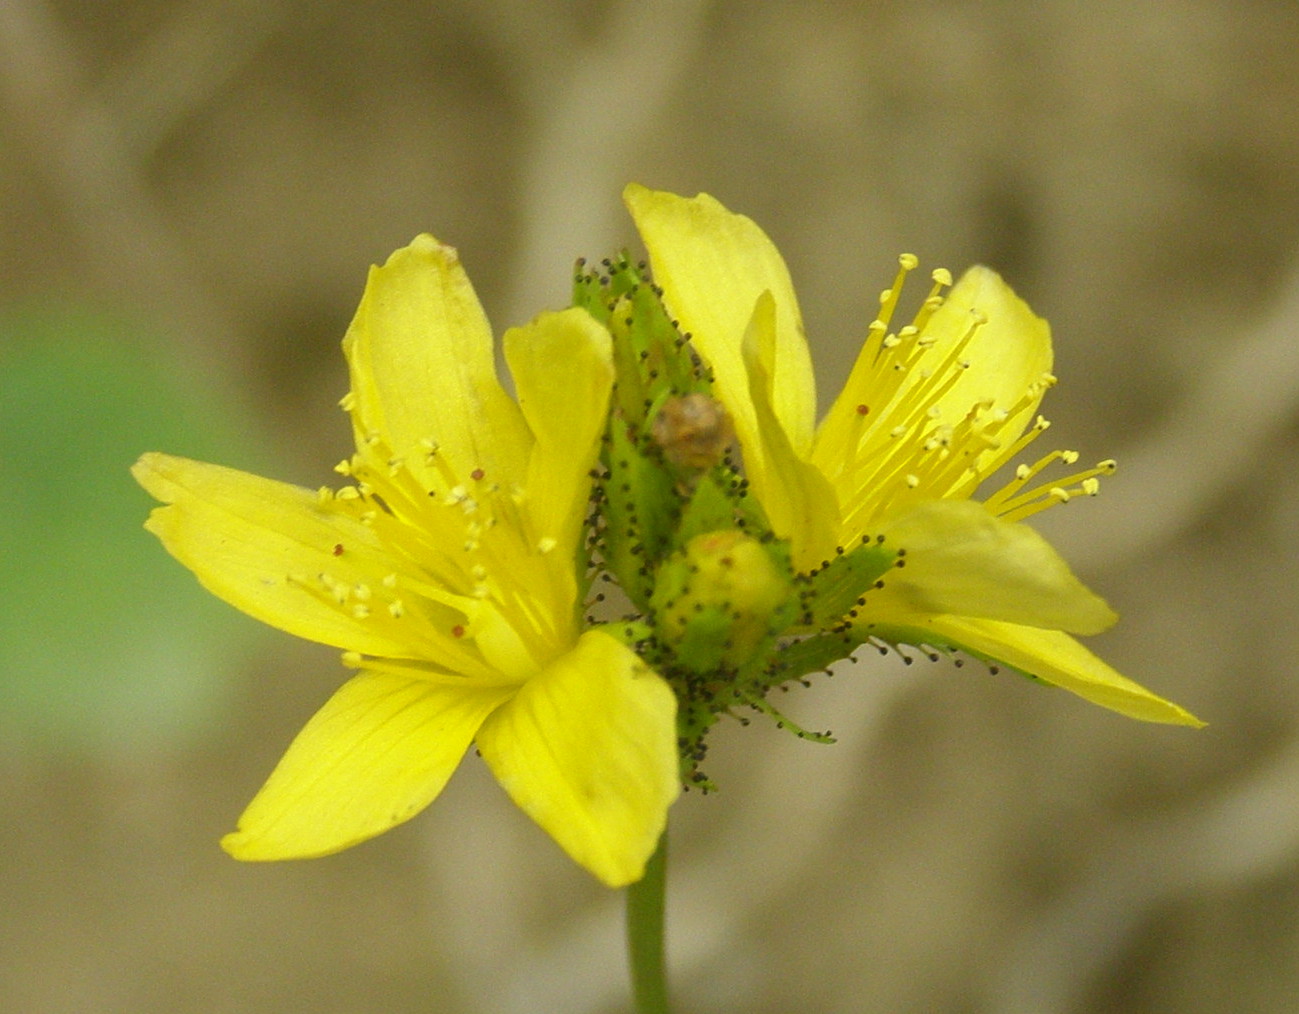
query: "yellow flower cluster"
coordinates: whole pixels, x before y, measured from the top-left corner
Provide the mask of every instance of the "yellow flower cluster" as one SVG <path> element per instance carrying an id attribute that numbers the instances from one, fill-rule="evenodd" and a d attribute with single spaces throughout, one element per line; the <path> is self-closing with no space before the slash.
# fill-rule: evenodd
<path id="1" fill-rule="evenodd" d="M 234 857 L 256 860 L 319 856 L 351 846 L 412 817 L 436 797 L 472 743 L 514 801 L 583 866 L 611 887 L 638 880 L 715 716 L 747 705 L 766 711 L 765 691 L 870 644 L 908 644 L 972 655 L 1142 720 L 1198 725 L 1193 716 L 1114 672 L 1069 635 L 1097 633 L 1116 617 L 1022 519 L 1045 507 L 1094 490 L 1109 461 L 1053 481 L 1038 481 L 1046 467 L 1078 456 L 1059 451 L 1017 468 L 1005 486 L 983 495 L 980 486 L 1044 430 L 1037 405 L 1052 383 L 1049 329 L 992 271 L 975 267 L 954 284 L 942 271 L 912 323 L 893 326 L 903 279 L 916 263 L 905 256 L 846 385 L 818 426 L 813 376 L 797 301 L 783 260 L 759 227 L 705 195 L 688 199 L 631 185 L 624 196 L 652 260 L 653 285 L 624 260 L 607 275 L 579 274 L 574 306 L 505 332 L 502 342 L 515 396 L 498 379 L 492 332 L 454 250 L 423 235 L 373 270 L 345 342 L 356 453 L 338 466 L 344 485 L 314 491 L 164 454 L 145 454 L 133 472 L 160 502 L 147 526 L 209 590 L 253 616 L 298 636 L 338 647 L 355 672 L 304 728 L 223 844 Z M 603 575 L 622 583 L 639 615 L 605 625 L 583 615 L 593 580 Z"/>

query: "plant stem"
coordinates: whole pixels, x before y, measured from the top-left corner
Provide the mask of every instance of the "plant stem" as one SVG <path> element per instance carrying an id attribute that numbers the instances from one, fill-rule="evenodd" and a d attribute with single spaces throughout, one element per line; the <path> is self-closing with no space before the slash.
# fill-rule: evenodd
<path id="1" fill-rule="evenodd" d="M 628 886 L 626 899 L 627 935 L 634 1002 L 636 1014 L 669 1014 L 664 952 L 665 893 L 667 858 L 667 834 L 665 830 L 641 880 Z"/>

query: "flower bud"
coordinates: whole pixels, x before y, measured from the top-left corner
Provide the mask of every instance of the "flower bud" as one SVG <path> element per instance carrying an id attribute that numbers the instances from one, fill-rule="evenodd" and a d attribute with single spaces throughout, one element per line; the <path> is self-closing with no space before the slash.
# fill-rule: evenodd
<path id="1" fill-rule="evenodd" d="M 698 534 L 660 566 L 651 603 L 659 640 L 671 649 L 681 665 L 695 672 L 714 672 L 721 668 L 738 668 L 753 658 L 788 626 L 793 608 L 791 572 L 778 543 L 765 544 L 735 529 Z"/>

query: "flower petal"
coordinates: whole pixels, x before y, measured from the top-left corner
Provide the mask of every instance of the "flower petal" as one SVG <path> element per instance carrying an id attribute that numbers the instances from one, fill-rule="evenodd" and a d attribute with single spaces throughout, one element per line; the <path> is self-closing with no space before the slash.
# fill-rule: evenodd
<path id="1" fill-rule="evenodd" d="M 1118 618 L 1102 599 L 1084 586 L 1045 539 L 1027 525 L 998 520 L 979 502 L 948 500 L 920 502 L 881 527 L 885 547 L 905 551 L 905 565 L 886 574 L 883 588 L 866 596 L 871 615 L 892 611 L 972 616 L 1082 634 L 1096 634 L 1112 625 Z"/>
<path id="2" fill-rule="evenodd" d="M 1033 419 L 1046 388 L 1041 380 L 1052 371 L 1053 357 L 1049 324 L 1034 313 L 994 271 L 980 265 L 968 269 L 952 288 L 923 331 L 935 341 L 925 358 L 940 363 L 963 340 L 975 320 L 984 320 L 960 355 L 970 365 L 935 403 L 941 422 L 954 423 L 963 418 L 975 403 L 987 400 L 997 409 L 1012 413 L 1002 429 L 1009 441 L 1017 437 Z M 905 384 L 898 397 L 905 397 L 910 385 Z M 914 371 L 917 382 L 923 380 L 921 371 Z"/>
<path id="3" fill-rule="evenodd" d="M 796 570 L 810 571 L 834 555 L 839 522 L 835 490 L 814 466 L 796 455 L 772 402 L 775 349 L 776 305 L 770 292 L 764 292 L 758 297 L 742 346 L 756 426 L 752 432 L 739 434 L 748 477 L 776 535 L 791 541 L 793 561 Z"/>
<path id="4" fill-rule="evenodd" d="M 589 473 L 597 455 L 606 420 L 608 401 L 613 379 L 611 340 L 607 330 L 583 310 L 574 308 L 557 313 L 544 313 L 526 326 L 507 330 L 503 340 L 505 356 L 516 387 L 519 404 L 535 439 L 527 474 L 526 503 L 538 540 L 553 544 L 569 565 L 585 515 L 591 484 Z"/>
<path id="5" fill-rule="evenodd" d="M 352 375 L 350 405 L 359 448 L 364 451 L 373 435 L 380 437 L 390 454 L 404 459 L 431 488 L 445 487 L 440 475 L 425 464 L 429 440 L 435 442 L 439 452 L 463 482 L 477 468 L 496 481 L 523 477 L 529 438 L 518 409 L 497 378 L 490 326 L 454 249 L 422 234 L 406 247 L 395 251 L 382 267 L 372 267 L 365 292 L 343 344 Z"/>
<path id="6" fill-rule="evenodd" d="M 222 846 L 235 858 L 252 861 L 318 857 L 345 849 L 402 823 L 426 807 L 441 791 L 485 718 L 513 693 L 513 688 L 482 688 L 462 680 L 440 683 L 380 673 L 361 673 L 345 683 L 299 733 L 270 777 L 239 820 L 238 829 L 222 839 Z"/>
<path id="7" fill-rule="evenodd" d="M 154 510 L 146 524 L 176 559 L 189 568 L 209 591 L 253 617 L 299 637 L 367 654 L 409 657 L 419 654 L 420 644 L 390 624 L 368 622 L 341 606 L 321 580 L 337 586 L 375 585 L 397 567 L 381 547 L 371 529 L 349 514 L 341 501 L 323 500 L 307 489 L 215 465 L 150 452 L 133 465 L 132 474 L 148 492 L 168 505 Z"/>
<path id="8" fill-rule="evenodd" d="M 1200 727 L 1206 724 L 1179 706 L 1156 695 L 1118 673 L 1074 639 L 1061 632 L 990 620 L 950 616 L 901 618 L 896 625 L 872 627 L 867 633 L 888 642 L 958 649 L 988 662 L 1008 667 L 1023 674 L 1069 691 L 1087 700 L 1127 716 L 1144 721 Z"/>
<path id="9" fill-rule="evenodd" d="M 774 353 L 772 403 L 797 456 L 806 457 L 811 447 L 816 408 L 815 384 L 800 311 L 786 265 L 772 242 L 750 218 L 732 213 L 706 193 L 689 199 L 631 184 L 624 190 L 624 199 L 649 253 L 656 283 L 663 288 L 665 303 L 714 372 L 718 396 L 730 411 L 740 433 L 755 426 L 740 346 L 759 294 L 771 291 L 777 310 Z"/>
<path id="10" fill-rule="evenodd" d="M 510 796 L 579 863 L 609 886 L 619 887 L 640 879 L 666 823 L 666 812 L 679 790 L 675 721 L 676 699 L 670 687 L 625 646 L 598 630 L 585 633 L 574 649 L 525 684 L 514 699 L 489 717 L 476 738 L 480 752 Z"/>

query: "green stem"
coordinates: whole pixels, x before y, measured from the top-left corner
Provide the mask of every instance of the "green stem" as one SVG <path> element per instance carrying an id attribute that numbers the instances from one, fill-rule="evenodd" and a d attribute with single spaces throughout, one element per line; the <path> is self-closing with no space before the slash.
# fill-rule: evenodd
<path id="1" fill-rule="evenodd" d="M 628 886 L 626 902 L 627 932 L 633 995 L 637 1014 L 668 1014 L 669 1010 L 664 955 L 664 928 L 667 855 L 667 834 L 665 830 L 641 880 Z"/>

